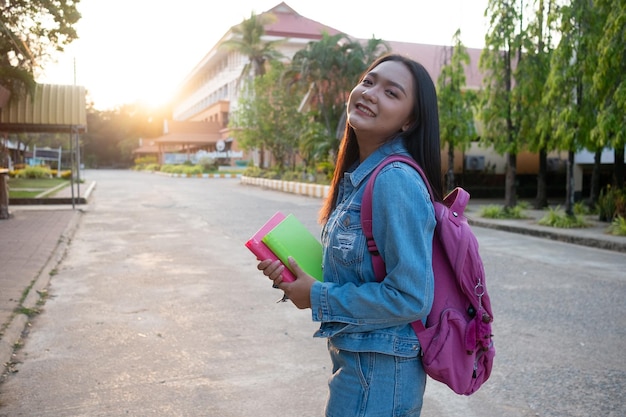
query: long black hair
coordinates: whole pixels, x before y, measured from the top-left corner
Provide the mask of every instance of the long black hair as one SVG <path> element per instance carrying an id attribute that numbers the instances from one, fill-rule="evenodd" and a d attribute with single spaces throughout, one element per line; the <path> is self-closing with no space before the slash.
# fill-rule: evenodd
<path id="1" fill-rule="evenodd" d="M 411 72 L 413 79 L 413 86 L 414 105 L 411 113 L 413 122 L 406 131 L 399 133 L 407 150 L 410 154 L 423 169 L 431 186 L 435 199 L 440 202 L 443 198 L 443 188 L 441 168 L 441 152 L 439 130 L 438 105 L 436 91 L 432 78 L 421 64 L 407 57 L 397 54 L 387 54 L 375 60 L 361 76 L 359 82 L 372 70 L 380 64 L 387 61 L 401 62 Z M 359 148 L 355 132 L 347 122 L 343 138 L 340 145 L 334 175 L 331 183 L 330 192 L 320 211 L 320 222 L 325 223 L 336 205 L 339 184 L 345 173 L 359 158 Z"/>

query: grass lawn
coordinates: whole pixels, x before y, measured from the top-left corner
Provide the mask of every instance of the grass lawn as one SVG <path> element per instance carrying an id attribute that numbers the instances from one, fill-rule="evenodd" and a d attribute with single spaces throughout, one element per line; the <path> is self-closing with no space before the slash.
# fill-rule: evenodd
<path id="1" fill-rule="evenodd" d="M 40 194 L 63 184 L 69 184 L 69 181 L 61 178 L 37 179 L 10 178 L 8 182 L 9 188 L 9 198 L 33 198 Z"/>

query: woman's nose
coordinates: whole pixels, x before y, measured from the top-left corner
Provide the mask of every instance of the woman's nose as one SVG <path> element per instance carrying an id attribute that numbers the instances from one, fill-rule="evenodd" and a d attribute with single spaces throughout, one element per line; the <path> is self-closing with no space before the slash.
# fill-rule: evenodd
<path id="1" fill-rule="evenodd" d="M 367 100 L 371 101 L 375 100 L 375 94 L 372 93 L 370 89 L 369 89 L 362 91 L 362 97 Z"/>

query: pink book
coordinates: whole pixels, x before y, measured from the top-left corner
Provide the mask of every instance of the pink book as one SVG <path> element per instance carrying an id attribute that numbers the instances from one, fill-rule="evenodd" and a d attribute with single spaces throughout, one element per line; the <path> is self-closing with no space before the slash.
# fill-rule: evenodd
<path id="1" fill-rule="evenodd" d="M 267 246 L 262 240 L 265 235 L 283 220 L 285 219 L 285 215 L 280 212 L 276 212 L 244 245 L 256 256 L 258 260 L 272 259 L 273 261 L 279 259 Z M 283 280 L 287 282 L 291 282 L 295 281 L 295 277 L 291 271 L 286 267 L 282 274 L 283 276 Z"/>

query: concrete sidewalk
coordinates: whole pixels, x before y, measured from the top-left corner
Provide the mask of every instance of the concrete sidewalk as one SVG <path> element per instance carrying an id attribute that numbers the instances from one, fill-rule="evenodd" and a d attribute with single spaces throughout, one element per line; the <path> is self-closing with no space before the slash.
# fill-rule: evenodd
<path id="1" fill-rule="evenodd" d="M 78 190 L 67 187 L 55 195 L 55 200 L 66 204 L 49 204 L 9 205 L 10 219 L 0 220 L 0 365 L 0 376 L 12 361 L 14 348 L 20 344 L 21 336 L 29 321 L 29 315 L 34 314 L 45 296 L 47 287 L 56 267 L 62 259 L 77 227 L 85 204 L 79 204 Z M 95 181 L 81 185 L 80 194 L 81 200 L 88 202 L 89 197 L 95 187 Z"/>
<path id="2" fill-rule="evenodd" d="M 22 333 L 27 325 L 29 319 L 28 315 L 36 312 L 39 304 L 46 295 L 46 289 L 57 266 L 64 256 L 86 205 L 41 205 L 10 206 L 11 218 L 0 222 L 0 365 L 0 375 L 10 368 L 14 348 L 19 345 Z M 485 200 L 471 201 L 466 214 L 473 226 L 492 228 L 593 247 L 626 253 L 626 237 L 611 236 L 606 233 L 607 224 L 598 222 L 589 217 L 592 226 L 584 229 L 557 229 L 538 225 L 537 222 L 547 211 L 531 210 L 524 211 L 530 218 L 523 220 L 493 220 L 479 217 L 481 206 L 498 203 Z M 95 186 L 95 182 L 83 187 L 87 201 Z M 72 192 L 68 187 L 63 193 Z"/>

